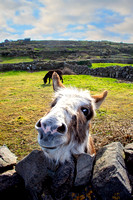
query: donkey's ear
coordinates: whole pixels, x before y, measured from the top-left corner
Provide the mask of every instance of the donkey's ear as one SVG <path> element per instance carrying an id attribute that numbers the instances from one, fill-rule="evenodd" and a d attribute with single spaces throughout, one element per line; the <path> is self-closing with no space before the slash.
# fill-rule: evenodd
<path id="1" fill-rule="evenodd" d="M 52 76 L 53 86 L 54 91 L 56 91 L 60 88 L 65 88 L 65 87 L 60 80 L 60 77 L 59 76 L 55 71 Z"/>
<path id="2" fill-rule="evenodd" d="M 93 95 L 92 98 L 94 98 L 96 107 L 96 109 L 98 109 L 106 97 L 108 93 L 108 91 L 104 91 L 102 94 L 98 95 Z"/>

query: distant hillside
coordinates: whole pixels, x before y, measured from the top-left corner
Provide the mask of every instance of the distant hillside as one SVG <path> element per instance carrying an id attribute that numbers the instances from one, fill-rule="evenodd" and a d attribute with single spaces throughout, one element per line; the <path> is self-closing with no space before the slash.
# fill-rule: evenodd
<path id="1" fill-rule="evenodd" d="M 119 60 L 123 59 L 128 60 L 133 59 L 133 44 L 119 43 L 112 42 L 106 41 L 98 41 L 100 42 L 92 41 L 40 41 L 29 41 L 19 40 L 21 41 L 16 41 L 0 43 L 0 61 L 2 61 L 6 58 L 13 57 L 28 57 L 35 60 L 60 60 L 58 61 L 73 60 L 94 59 L 119 59 Z"/>

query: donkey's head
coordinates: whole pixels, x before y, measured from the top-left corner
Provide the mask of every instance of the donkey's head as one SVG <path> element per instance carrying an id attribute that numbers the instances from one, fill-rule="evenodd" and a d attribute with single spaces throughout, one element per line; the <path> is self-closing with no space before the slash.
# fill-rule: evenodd
<path id="1" fill-rule="evenodd" d="M 91 96 L 89 91 L 85 91 L 74 88 L 67 88 L 61 83 L 58 75 L 54 71 L 53 78 L 53 87 L 55 91 L 55 96 L 54 100 L 51 105 L 51 110 L 43 117 L 37 122 L 35 126 L 39 133 L 38 137 L 38 141 L 46 156 L 58 162 L 63 162 L 70 159 L 71 155 L 84 153 L 85 152 L 91 152 L 90 145 L 91 147 L 91 142 L 89 136 L 89 127 L 90 121 L 94 115 L 96 109 L 98 109 L 101 104 L 104 100 L 107 95 L 107 91 L 104 91 L 101 95 Z"/>

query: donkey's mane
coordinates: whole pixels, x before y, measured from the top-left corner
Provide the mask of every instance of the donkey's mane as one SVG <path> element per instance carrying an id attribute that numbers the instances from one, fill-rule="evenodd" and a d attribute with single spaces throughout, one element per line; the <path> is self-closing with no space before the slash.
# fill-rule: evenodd
<path id="1" fill-rule="evenodd" d="M 57 99 L 57 97 L 61 97 L 65 96 L 69 98 L 70 97 L 74 98 L 77 97 L 82 97 L 83 100 L 83 98 L 88 99 L 93 101 L 94 100 L 91 96 L 89 91 L 87 90 L 78 89 L 74 87 L 70 87 L 68 88 L 59 88 L 58 91 L 55 92 L 54 95 Z"/>

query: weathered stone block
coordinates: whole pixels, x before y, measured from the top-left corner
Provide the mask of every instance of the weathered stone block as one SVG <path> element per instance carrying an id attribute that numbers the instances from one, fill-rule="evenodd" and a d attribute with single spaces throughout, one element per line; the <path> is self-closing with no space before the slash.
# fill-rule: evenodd
<path id="1" fill-rule="evenodd" d="M 6 172 L 4 172 L 4 173 L 0 175 L 0 198 L 1 200 L 12 199 L 16 200 L 21 199 L 29 200 L 28 199 L 28 194 L 27 194 L 25 189 L 23 179 L 14 171 L 16 170 L 10 170 Z"/>
<path id="2" fill-rule="evenodd" d="M 125 153 L 126 157 L 125 159 L 127 168 L 128 168 L 129 173 L 133 175 L 133 143 L 126 145 L 124 151 L 125 149 Z"/>
<path id="3" fill-rule="evenodd" d="M 14 154 L 10 151 L 6 145 L 4 145 L 0 147 L 0 173 L 1 173 L 7 170 L 8 169 L 12 169 L 12 168 L 16 163 L 17 157 L 14 155 L 16 154 Z"/>
<path id="4" fill-rule="evenodd" d="M 94 162 L 95 156 L 91 156 L 88 154 L 82 154 L 78 157 L 77 161 L 76 172 L 76 176 L 75 180 L 74 185 L 75 186 L 87 185 L 89 183 L 92 173 L 93 166 Z"/>
<path id="5" fill-rule="evenodd" d="M 95 163 L 93 175 L 92 182 L 94 189 L 97 193 L 101 199 L 106 200 L 104 199 L 108 200 L 117 198 L 125 200 L 130 199 L 131 199 L 131 188 L 127 174 L 125 165 L 124 160 L 124 153 L 122 144 L 118 142 L 115 142 L 108 145 L 107 145 L 99 150 L 96 156 L 96 163 Z"/>
<path id="6" fill-rule="evenodd" d="M 125 157 L 126 155 L 125 160 L 126 166 L 128 171 L 128 175 L 132 189 L 132 195 L 133 193 L 133 143 L 126 145 L 124 151 L 125 149 Z"/>
<path id="7" fill-rule="evenodd" d="M 42 188 L 42 183 L 45 182 L 46 179 L 48 174 L 48 167 L 52 168 L 52 164 L 50 167 L 50 163 L 49 160 L 45 157 L 43 152 L 42 151 L 34 150 L 27 156 L 16 165 L 16 172 L 23 178 L 25 182 L 25 185 L 28 189 L 29 187 L 36 191 L 41 192 Z"/>
<path id="8" fill-rule="evenodd" d="M 15 170 L 10 170 L 1 174 L 0 175 L 0 192 L 6 191 L 9 187 L 10 188 L 14 187 L 15 184 L 16 186 L 19 182 L 19 178 L 18 177 L 20 176 L 15 173 Z"/>
<path id="9" fill-rule="evenodd" d="M 59 167 L 52 178 L 51 188 L 51 192 L 53 193 L 54 200 L 60 200 L 64 199 L 64 198 L 68 193 L 71 189 L 73 185 L 75 172 L 75 164 L 73 159 L 70 160 L 72 161 L 66 161 L 62 164 Z"/>
<path id="10" fill-rule="evenodd" d="M 66 161 L 64 164 L 57 165 L 44 156 L 44 154 L 42 151 L 34 150 L 29 155 L 19 162 L 16 166 L 16 170 L 19 175 L 24 179 L 25 185 L 28 190 L 30 193 L 33 199 L 37 199 L 40 194 L 42 199 L 48 199 L 46 198 L 52 199 L 53 196 L 55 200 L 58 199 L 58 200 L 63 199 L 70 190 L 72 186 L 74 180 L 74 176 L 75 164 L 73 160 L 73 159 L 69 162 Z M 45 196 L 45 198 L 42 197 Z"/>

